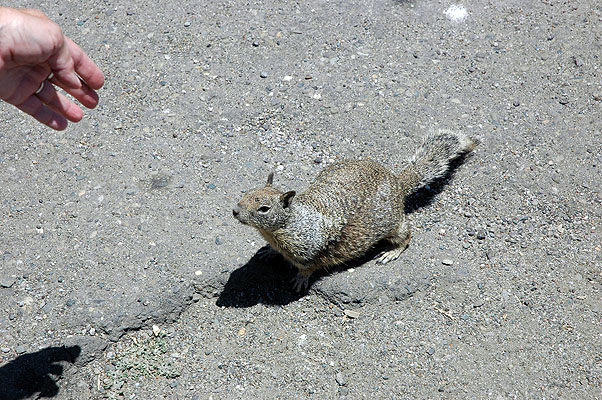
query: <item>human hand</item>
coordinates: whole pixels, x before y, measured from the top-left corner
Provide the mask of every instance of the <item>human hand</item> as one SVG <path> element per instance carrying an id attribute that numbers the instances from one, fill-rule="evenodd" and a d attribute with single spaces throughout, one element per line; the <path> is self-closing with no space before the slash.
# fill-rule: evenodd
<path id="1" fill-rule="evenodd" d="M 80 47 L 63 34 L 60 27 L 39 10 L 0 7 L 0 98 L 29 114 L 42 123 L 56 130 L 66 129 L 67 121 L 78 122 L 84 117 L 82 109 L 62 93 L 56 91 L 54 85 L 58 86 L 71 95 L 87 108 L 94 108 L 98 103 L 98 96 L 95 90 L 100 89 L 104 83 L 104 74 Z"/>

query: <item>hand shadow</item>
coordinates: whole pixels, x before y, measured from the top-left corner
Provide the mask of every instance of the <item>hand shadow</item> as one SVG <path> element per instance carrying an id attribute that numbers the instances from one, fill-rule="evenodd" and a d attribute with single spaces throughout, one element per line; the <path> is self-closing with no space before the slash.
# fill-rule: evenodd
<path id="1" fill-rule="evenodd" d="M 0 367 L 0 399 L 5 400 L 17 400 L 29 398 L 35 395 L 36 398 L 49 397 L 53 397 L 57 395 L 60 390 L 56 383 L 63 373 L 64 367 L 63 362 L 73 363 L 81 353 L 81 348 L 78 346 L 63 347 L 49 347 L 33 353 L 24 354 Z"/>

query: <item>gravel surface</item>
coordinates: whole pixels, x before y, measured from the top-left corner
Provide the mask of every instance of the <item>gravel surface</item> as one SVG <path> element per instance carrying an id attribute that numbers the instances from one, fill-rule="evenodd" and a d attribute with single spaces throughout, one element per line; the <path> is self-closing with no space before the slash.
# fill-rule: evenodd
<path id="1" fill-rule="evenodd" d="M 62 133 L 49 131 L 4 103 L 0 108 L 0 399 L 50 398 L 62 399 L 169 399 L 543 398 L 602 399 L 602 193 L 602 7 L 598 1 L 448 1 L 172 2 L 163 3 L 70 1 L 38 3 L 9 1 L 6 5 L 40 7 L 101 66 L 107 76 L 99 107 Z M 455 170 L 449 179 L 414 197 L 408 209 L 414 230 L 410 246 L 399 259 L 383 267 L 370 261 L 314 278 L 308 294 L 298 295 L 289 290 L 292 271 L 278 259 L 264 262 L 256 253 L 265 244 L 258 233 L 232 219 L 231 209 L 245 190 L 260 185 L 273 170 L 277 186 L 302 191 L 321 169 L 342 158 L 373 158 L 394 169 L 411 155 L 425 133 L 438 127 L 456 129 L 480 138 L 481 143 Z"/>

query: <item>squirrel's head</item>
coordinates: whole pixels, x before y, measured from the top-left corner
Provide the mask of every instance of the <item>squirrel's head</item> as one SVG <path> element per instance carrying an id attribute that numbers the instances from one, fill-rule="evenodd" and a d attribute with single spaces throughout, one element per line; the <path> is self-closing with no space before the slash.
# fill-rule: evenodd
<path id="1" fill-rule="evenodd" d="M 237 205 L 233 210 L 233 216 L 242 223 L 262 230 L 272 231 L 285 225 L 290 214 L 290 205 L 295 195 L 295 191 L 284 192 L 272 187 L 273 177 L 273 172 L 268 177 L 267 184 L 263 187 L 250 190 L 245 194 Z"/>

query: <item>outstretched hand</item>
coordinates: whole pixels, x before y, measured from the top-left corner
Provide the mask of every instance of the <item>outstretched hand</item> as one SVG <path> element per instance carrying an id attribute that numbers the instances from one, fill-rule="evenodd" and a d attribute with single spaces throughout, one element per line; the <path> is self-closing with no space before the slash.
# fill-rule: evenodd
<path id="1" fill-rule="evenodd" d="M 95 90 L 100 89 L 104 83 L 104 74 L 80 47 L 63 34 L 61 28 L 40 11 L 32 9 L 16 9 L 0 7 L 0 98 L 29 114 L 42 123 L 56 130 L 66 129 L 67 120 L 74 122 L 81 120 L 83 116 L 83 110 L 66 96 L 55 89 L 54 84 L 71 95 L 87 108 L 94 108 L 98 103 L 98 96 Z"/>

